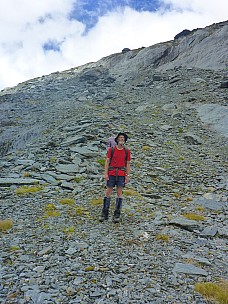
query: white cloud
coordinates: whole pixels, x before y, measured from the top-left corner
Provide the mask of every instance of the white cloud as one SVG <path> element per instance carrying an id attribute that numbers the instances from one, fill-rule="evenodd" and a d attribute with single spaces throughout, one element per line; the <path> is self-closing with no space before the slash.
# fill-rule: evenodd
<path id="1" fill-rule="evenodd" d="M 184 29 L 191 30 L 198 27 L 204 27 L 213 23 L 225 20 L 228 9 L 228 4 L 226 0 L 180 0 L 163 0 L 161 8 L 155 12 L 138 12 L 128 7 L 120 8 L 99 18 L 98 23 L 84 36 L 85 25 L 75 20 L 69 20 L 69 15 L 73 8 L 75 0 L 1 0 L 0 23 L 0 89 L 7 86 L 11 86 L 28 79 L 50 73 L 59 70 L 63 70 L 89 62 L 97 60 L 104 56 L 121 51 L 123 47 L 137 48 L 173 39 L 176 34 Z M 53 40 L 59 44 L 60 52 L 48 51 L 43 51 L 43 44 Z M 171 5 L 171 9 L 167 10 L 167 4 Z"/>

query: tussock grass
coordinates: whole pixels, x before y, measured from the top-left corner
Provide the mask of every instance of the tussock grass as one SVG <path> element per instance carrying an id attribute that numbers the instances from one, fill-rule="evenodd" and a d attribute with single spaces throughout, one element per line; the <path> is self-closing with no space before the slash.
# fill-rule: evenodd
<path id="1" fill-rule="evenodd" d="M 167 235 L 162 234 L 158 234 L 157 236 L 156 234 L 156 240 L 161 240 L 165 242 L 169 242 L 169 236 Z"/>
<path id="2" fill-rule="evenodd" d="M 56 157 L 50 157 L 49 162 L 52 163 L 56 163 L 57 159 Z"/>
<path id="3" fill-rule="evenodd" d="M 82 180 L 82 177 L 74 177 L 73 181 L 74 180 L 77 184 L 78 183 Z"/>
<path id="4" fill-rule="evenodd" d="M 124 189 L 123 191 L 124 195 L 129 196 L 140 196 L 140 195 L 136 190 L 132 189 Z"/>
<path id="5" fill-rule="evenodd" d="M 92 199 L 90 202 L 91 205 L 94 206 L 99 206 L 103 204 L 103 199 L 101 198 L 97 198 L 99 199 Z"/>
<path id="6" fill-rule="evenodd" d="M 202 211 L 201 212 L 205 210 L 206 209 L 202 206 L 200 206 L 196 207 L 197 212 L 198 211 Z"/>
<path id="7" fill-rule="evenodd" d="M 107 160 L 104 159 L 99 159 L 97 160 L 98 164 L 99 164 L 103 166 L 105 165 L 105 161 Z"/>
<path id="8" fill-rule="evenodd" d="M 187 213 L 183 214 L 184 217 L 190 220 L 201 221 L 205 220 L 205 217 L 202 215 L 201 215 L 194 213 Z"/>
<path id="9" fill-rule="evenodd" d="M 215 282 L 216 283 L 211 282 L 207 282 L 197 283 L 195 286 L 195 291 L 196 291 L 205 297 L 205 299 L 212 301 L 215 303 L 224 304 L 228 304 L 228 280 L 223 280 L 225 281 Z"/>
<path id="10" fill-rule="evenodd" d="M 48 203 L 45 207 L 45 215 L 48 216 L 52 217 L 56 217 L 60 216 L 60 212 L 57 210 L 55 205 L 51 203 L 49 205 Z"/>
<path id="11" fill-rule="evenodd" d="M 5 220 L 0 220 L 0 232 L 3 231 L 5 231 L 11 229 L 13 225 L 13 221 L 11 219 L 7 219 Z"/>
<path id="12" fill-rule="evenodd" d="M 9 251 L 13 251 L 12 252 L 20 250 L 20 247 L 18 246 L 11 246 L 9 249 Z"/>
<path id="13" fill-rule="evenodd" d="M 90 215 L 90 212 L 85 208 L 81 206 L 79 207 L 80 206 L 76 207 L 74 211 L 75 211 L 75 215 L 80 216 L 86 215 Z"/>
<path id="14" fill-rule="evenodd" d="M 151 148 L 152 147 L 146 145 L 142 147 L 142 150 L 145 151 L 149 151 Z"/>
<path id="15" fill-rule="evenodd" d="M 62 198 L 61 200 L 60 198 L 60 202 L 59 200 L 60 204 L 65 205 L 70 205 L 70 206 L 74 205 L 75 201 L 74 203 L 74 199 L 68 198 Z"/>
<path id="16" fill-rule="evenodd" d="M 19 195 L 25 195 L 31 193 L 39 192 L 39 191 L 43 190 L 43 186 L 21 186 L 23 187 L 18 187 L 15 191 L 16 194 Z"/>
<path id="17" fill-rule="evenodd" d="M 65 234 L 73 234 L 75 232 L 76 228 L 76 227 L 71 226 L 73 227 L 64 228 L 63 231 Z"/>
<path id="18" fill-rule="evenodd" d="M 30 173 L 28 172 L 24 172 L 23 175 L 23 177 L 30 177 Z"/>

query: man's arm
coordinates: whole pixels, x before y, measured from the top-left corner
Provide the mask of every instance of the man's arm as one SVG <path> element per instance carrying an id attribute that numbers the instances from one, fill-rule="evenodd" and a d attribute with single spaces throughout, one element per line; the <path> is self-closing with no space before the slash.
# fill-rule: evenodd
<path id="1" fill-rule="evenodd" d="M 126 166 L 126 179 L 125 183 L 128 183 L 130 179 L 130 161 L 127 161 Z"/>
<path id="2" fill-rule="evenodd" d="M 110 160 L 109 158 L 106 158 L 104 172 L 104 176 L 105 180 L 106 180 L 110 179 L 108 177 L 108 171 Z"/>

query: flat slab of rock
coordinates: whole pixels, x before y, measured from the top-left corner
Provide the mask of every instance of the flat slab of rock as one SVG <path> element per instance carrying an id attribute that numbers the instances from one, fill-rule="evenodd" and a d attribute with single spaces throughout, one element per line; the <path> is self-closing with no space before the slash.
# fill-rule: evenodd
<path id="1" fill-rule="evenodd" d="M 177 218 L 173 218 L 170 222 L 170 224 L 182 227 L 187 230 L 192 231 L 198 228 L 199 228 L 199 224 L 198 222 L 194 220 L 190 220 L 186 218 L 182 217 L 175 217 Z"/>
<path id="2" fill-rule="evenodd" d="M 25 178 L 0 178 L 0 186 L 8 186 L 16 184 L 17 185 L 28 185 L 35 184 L 39 181 L 37 179 Z"/>
<path id="3" fill-rule="evenodd" d="M 95 151 L 95 148 L 92 152 L 92 150 L 87 148 L 88 147 L 73 147 L 69 149 L 73 152 L 74 152 L 78 153 L 86 157 L 96 157 L 100 155 L 98 151 Z"/>
<path id="4" fill-rule="evenodd" d="M 212 210 L 217 210 L 215 211 L 222 210 L 225 206 L 225 202 L 218 201 L 215 199 L 208 199 L 204 198 L 200 198 L 198 199 L 193 201 L 194 203 L 209 209 Z"/>
<path id="5" fill-rule="evenodd" d="M 205 227 L 203 231 L 201 233 L 202 236 L 214 236 L 216 235 L 218 231 L 218 227 L 216 226 L 208 226 L 210 227 Z"/>
<path id="6" fill-rule="evenodd" d="M 174 268 L 173 271 L 175 273 L 182 273 L 196 275 L 201 275 L 206 276 L 208 275 L 206 271 L 205 270 L 190 264 L 184 263 L 176 263 Z"/>
<path id="7" fill-rule="evenodd" d="M 67 140 L 62 143 L 62 146 L 66 146 L 74 144 L 83 143 L 86 141 L 86 138 L 83 136 L 78 135 L 78 136 L 68 138 Z"/>
<path id="8" fill-rule="evenodd" d="M 56 166 L 56 170 L 60 172 L 68 174 L 71 173 L 77 173 L 79 169 L 78 165 L 74 164 L 60 164 Z"/>

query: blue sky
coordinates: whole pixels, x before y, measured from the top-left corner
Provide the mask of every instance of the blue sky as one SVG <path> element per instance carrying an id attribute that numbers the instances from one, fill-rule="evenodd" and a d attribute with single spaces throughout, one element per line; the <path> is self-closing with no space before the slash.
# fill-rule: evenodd
<path id="1" fill-rule="evenodd" d="M 126 47 L 133 49 L 148 46 L 173 39 L 175 35 L 185 29 L 190 30 L 227 20 L 228 0 L 122 0 L 1 0 L 0 21 L 0 89 L 14 85 L 32 78 L 72 68 L 92 61 L 96 61 L 105 56 L 119 52 Z"/>
<path id="2" fill-rule="evenodd" d="M 99 21 L 99 17 L 103 16 L 109 12 L 114 11 L 118 8 L 119 9 L 126 7 L 129 7 L 135 10 L 140 12 L 147 11 L 151 12 L 159 9 L 160 5 L 159 1 L 155 0 L 111 0 L 113 1 L 107 0 L 99 1 L 87 0 L 82 1 L 76 1 L 73 10 L 71 14 L 71 18 L 75 18 L 83 22 L 86 26 L 86 32 L 94 26 Z"/>

